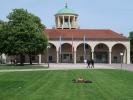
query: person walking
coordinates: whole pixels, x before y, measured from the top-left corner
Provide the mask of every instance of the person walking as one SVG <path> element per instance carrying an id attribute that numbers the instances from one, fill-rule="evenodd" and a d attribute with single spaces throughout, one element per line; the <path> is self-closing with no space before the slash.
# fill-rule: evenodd
<path id="1" fill-rule="evenodd" d="M 90 62 L 87 58 L 87 69 L 89 67 L 90 69 Z"/>
<path id="2" fill-rule="evenodd" d="M 91 59 L 91 68 L 94 68 L 94 61 L 95 60 Z"/>

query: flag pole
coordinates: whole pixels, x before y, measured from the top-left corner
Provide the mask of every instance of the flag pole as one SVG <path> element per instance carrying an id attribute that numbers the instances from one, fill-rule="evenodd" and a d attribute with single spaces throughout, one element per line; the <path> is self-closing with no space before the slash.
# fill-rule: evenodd
<path id="1" fill-rule="evenodd" d="M 61 51 L 62 53 L 61 42 L 61 35 L 59 39 L 60 43 L 60 64 L 62 62 Z"/>
<path id="2" fill-rule="evenodd" d="M 73 35 L 72 37 L 72 62 L 74 62 L 74 59 L 73 54 L 74 56 L 73 51 Z"/>
<path id="3" fill-rule="evenodd" d="M 84 43 L 84 62 L 86 59 L 86 53 L 85 42 L 85 34 L 83 39 Z"/>

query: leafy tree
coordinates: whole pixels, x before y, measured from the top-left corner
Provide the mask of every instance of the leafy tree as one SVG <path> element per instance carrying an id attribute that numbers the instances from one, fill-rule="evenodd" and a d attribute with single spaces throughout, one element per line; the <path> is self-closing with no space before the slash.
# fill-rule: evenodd
<path id="1" fill-rule="evenodd" d="M 1 47 L 2 35 L 3 23 L 2 19 L 1 21 L 0 19 L 0 49 Z M 0 50 L 0 56 L 1 54 L 1 48 Z"/>
<path id="2" fill-rule="evenodd" d="M 4 29 L 5 29 L 6 22 L 4 22 L 4 21 L 0 20 L 0 56 L 3 53 L 3 33 L 4 33 Z M 1 56 L 1 57 L 3 57 Z M 2 58 L 1 59 L 2 59 Z"/>
<path id="3" fill-rule="evenodd" d="M 2 53 L 4 53 L 5 48 L 3 44 L 4 40 L 5 42 L 4 37 L 4 33 L 6 29 L 7 24 L 8 23 L 1 20 L 0 21 L 0 58 L 1 56 L 0 60 L 1 64 L 3 62 L 2 55 Z"/>
<path id="4" fill-rule="evenodd" d="M 28 54 L 30 59 L 30 63 L 32 64 L 31 55 L 36 54 L 36 55 L 40 53 L 44 52 L 47 46 L 47 39 L 44 33 L 44 29 L 45 27 L 42 23 L 41 25 L 41 20 L 36 16 L 30 13 L 26 10 L 22 9 L 15 9 L 6 17 L 10 20 L 7 22 L 6 31 L 4 33 L 4 40 L 5 38 L 3 45 L 5 48 L 4 53 L 10 55 L 20 55 L 20 62 L 22 66 L 24 61 L 23 56 L 26 54 Z"/>
<path id="5" fill-rule="evenodd" d="M 131 49 L 131 60 L 133 64 L 133 31 L 129 33 L 130 43 L 131 44 L 130 47 L 131 45 L 130 51 Z"/>
<path id="6" fill-rule="evenodd" d="M 2 55 L 1 57 L 2 52 L 1 48 L 2 44 L 2 35 L 3 23 L 4 23 L 1 19 L 0 21 L 0 63 L 2 63 Z"/>

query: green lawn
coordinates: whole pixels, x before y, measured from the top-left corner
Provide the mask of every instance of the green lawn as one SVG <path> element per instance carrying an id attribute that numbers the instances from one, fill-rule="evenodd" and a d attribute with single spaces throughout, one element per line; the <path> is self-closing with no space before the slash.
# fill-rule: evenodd
<path id="1" fill-rule="evenodd" d="M 22 66 L 16 65 L 18 66 L 8 65 L 0 65 L 0 70 L 13 69 L 36 69 L 47 68 L 47 66 L 43 66 L 33 65 L 28 65 Z"/>
<path id="2" fill-rule="evenodd" d="M 0 100 L 133 100 L 133 72 L 117 70 L 66 70 L 64 71 L 46 71 L 26 72 L 7 72 L 9 73 L 4 72 L 0 73 Z M 72 79 L 80 77 L 81 76 L 94 82 L 90 84 L 76 83 L 72 83 Z"/>

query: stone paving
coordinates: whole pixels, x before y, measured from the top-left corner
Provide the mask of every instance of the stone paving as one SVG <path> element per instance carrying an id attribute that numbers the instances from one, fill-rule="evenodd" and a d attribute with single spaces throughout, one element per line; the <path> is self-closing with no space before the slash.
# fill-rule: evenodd
<path id="1" fill-rule="evenodd" d="M 121 69 L 133 71 L 133 64 L 121 64 L 123 65 L 119 64 L 97 64 L 99 63 L 95 64 L 95 68 L 93 69 Z M 50 69 L 87 69 L 87 64 L 50 64 Z"/>
<path id="2" fill-rule="evenodd" d="M 109 64 L 111 65 L 107 65 L 113 68 L 126 70 L 133 71 L 133 64 L 121 64 L 123 65 L 119 64 Z"/>
<path id="3" fill-rule="evenodd" d="M 84 63 L 80 64 L 67 64 L 61 63 L 63 64 L 50 64 L 50 67 L 48 68 L 53 69 L 87 69 L 87 64 L 82 64 Z M 108 64 L 95 64 L 95 68 L 93 69 L 114 69 L 114 67 L 112 66 L 108 66 Z M 90 69 L 92 69 L 91 67 Z M 89 69 L 89 68 L 88 67 L 88 69 Z"/>
<path id="4" fill-rule="evenodd" d="M 49 70 L 65 70 L 80 69 L 87 69 L 87 68 L 87 64 L 63 64 L 65 63 L 59 64 L 54 64 L 56 63 L 52 64 L 54 63 L 51 64 L 50 62 L 48 70 L 47 68 L 45 69 L 46 68 L 42 69 L 16 69 L 4 70 L 0 70 L 0 72 L 7 72 L 22 71 L 34 71 Z M 121 69 L 126 70 L 133 71 L 133 64 L 122 64 L 122 67 L 121 64 L 95 64 L 95 68 L 94 69 Z M 39 66 L 47 66 L 47 64 L 42 64 Z M 88 68 L 88 69 L 92 69 L 94 68 Z"/>

